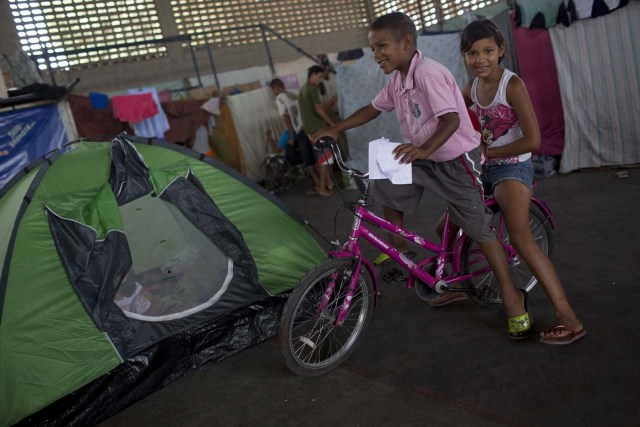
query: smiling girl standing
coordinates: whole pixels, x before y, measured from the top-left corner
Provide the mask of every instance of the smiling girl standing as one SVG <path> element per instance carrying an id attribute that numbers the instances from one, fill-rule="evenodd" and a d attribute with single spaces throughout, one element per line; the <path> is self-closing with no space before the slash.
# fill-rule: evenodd
<path id="1" fill-rule="evenodd" d="M 555 309 L 556 325 L 540 333 L 540 341 L 546 344 L 569 344 L 583 337 L 586 331 L 570 306 L 554 267 L 550 260 L 534 241 L 529 228 L 529 206 L 532 190 L 534 168 L 531 159 L 531 152 L 540 147 L 540 132 L 534 110 L 524 82 L 512 72 L 500 66 L 506 47 L 505 39 L 496 25 L 491 20 L 480 20 L 470 24 L 461 32 L 461 49 L 467 69 L 476 77 L 463 89 L 463 95 L 468 106 L 475 105 L 482 129 L 482 139 L 486 160 L 484 164 L 482 177 L 487 191 L 492 192 L 503 213 L 512 243 L 541 284 Z"/>

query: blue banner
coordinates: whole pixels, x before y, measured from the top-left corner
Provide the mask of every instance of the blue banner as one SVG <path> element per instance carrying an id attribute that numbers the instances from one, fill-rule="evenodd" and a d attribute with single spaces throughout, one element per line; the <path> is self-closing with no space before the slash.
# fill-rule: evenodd
<path id="1" fill-rule="evenodd" d="M 13 176 L 26 166 L 41 156 L 65 144 L 67 139 L 64 127 L 56 104 L 49 105 L 2 113 L 0 113 L 0 189 L 4 186 Z"/>

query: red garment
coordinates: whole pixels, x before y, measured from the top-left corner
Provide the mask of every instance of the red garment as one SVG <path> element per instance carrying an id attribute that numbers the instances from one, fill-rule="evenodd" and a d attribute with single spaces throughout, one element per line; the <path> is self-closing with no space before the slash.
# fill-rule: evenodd
<path id="1" fill-rule="evenodd" d="M 134 124 L 158 114 L 158 107 L 154 101 L 151 93 L 146 93 L 140 94 L 114 96 L 112 98 L 112 103 L 115 117 L 119 120 L 125 122 L 129 122 Z"/>
<path id="2" fill-rule="evenodd" d="M 318 155 L 317 164 L 322 166 L 327 165 L 333 165 L 334 161 L 333 156 L 333 152 L 330 150 L 325 150 L 323 153 Z"/>
<path id="3" fill-rule="evenodd" d="M 467 111 L 471 120 L 473 127 L 476 131 L 481 132 L 481 125 L 478 118 L 476 113 L 472 110 L 468 108 L 467 107 Z"/>

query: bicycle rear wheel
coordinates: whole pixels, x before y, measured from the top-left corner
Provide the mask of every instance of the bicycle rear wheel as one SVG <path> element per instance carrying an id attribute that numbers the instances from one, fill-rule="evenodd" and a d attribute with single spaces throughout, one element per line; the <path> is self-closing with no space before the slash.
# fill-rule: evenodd
<path id="1" fill-rule="evenodd" d="M 501 303 L 499 283 L 491 270 L 467 280 L 467 285 L 471 287 L 472 291 L 469 296 L 475 302 L 482 306 L 486 306 L 493 303 Z M 546 215 L 532 202 L 529 208 L 529 226 L 534 240 L 545 254 L 551 256 L 553 249 L 554 241 L 553 230 Z M 463 274 L 472 274 L 488 267 L 488 263 L 476 242 L 468 237 L 462 248 L 461 257 Z M 518 255 L 509 260 L 509 267 L 512 279 L 517 288 L 530 292 L 536 285 L 538 281 L 526 264 Z M 493 223 L 498 239 L 504 244 L 510 245 L 510 239 L 500 207 L 496 204 L 492 206 L 493 213 Z"/>
<path id="2" fill-rule="evenodd" d="M 348 290 L 351 278 L 355 271 L 356 262 L 352 259 L 332 259 L 321 264 L 303 278 L 298 286 L 292 293 L 284 307 L 279 328 L 279 339 L 282 353 L 287 366 L 296 374 L 304 376 L 316 376 L 324 374 L 334 369 L 344 362 L 353 351 L 367 327 L 371 317 L 374 303 L 374 291 L 372 281 L 366 269 L 362 268 L 345 320 L 341 325 L 337 325 L 337 318 Z M 327 293 L 329 298 L 323 309 L 320 304 Z M 326 292 L 332 283 L 336 284 L 332 292 Z"/>

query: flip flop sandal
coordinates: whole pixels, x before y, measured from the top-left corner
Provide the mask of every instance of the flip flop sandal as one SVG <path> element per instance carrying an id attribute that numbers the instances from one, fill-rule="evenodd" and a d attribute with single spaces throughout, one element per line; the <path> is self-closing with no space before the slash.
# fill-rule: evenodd
<path id="1" fill-rule="evenodd" d="M 586 335 L 588 332 L 584 329 L 578 332 L 570 329 L 564 325 L 557 325 L 542 332 L 542 334 L 546 334 L 549 338 L 544 338 L 541 336 L 539 340 L 542 343 L 552 345 L 563 345 L 570 344 L 580 339 Z"/>

